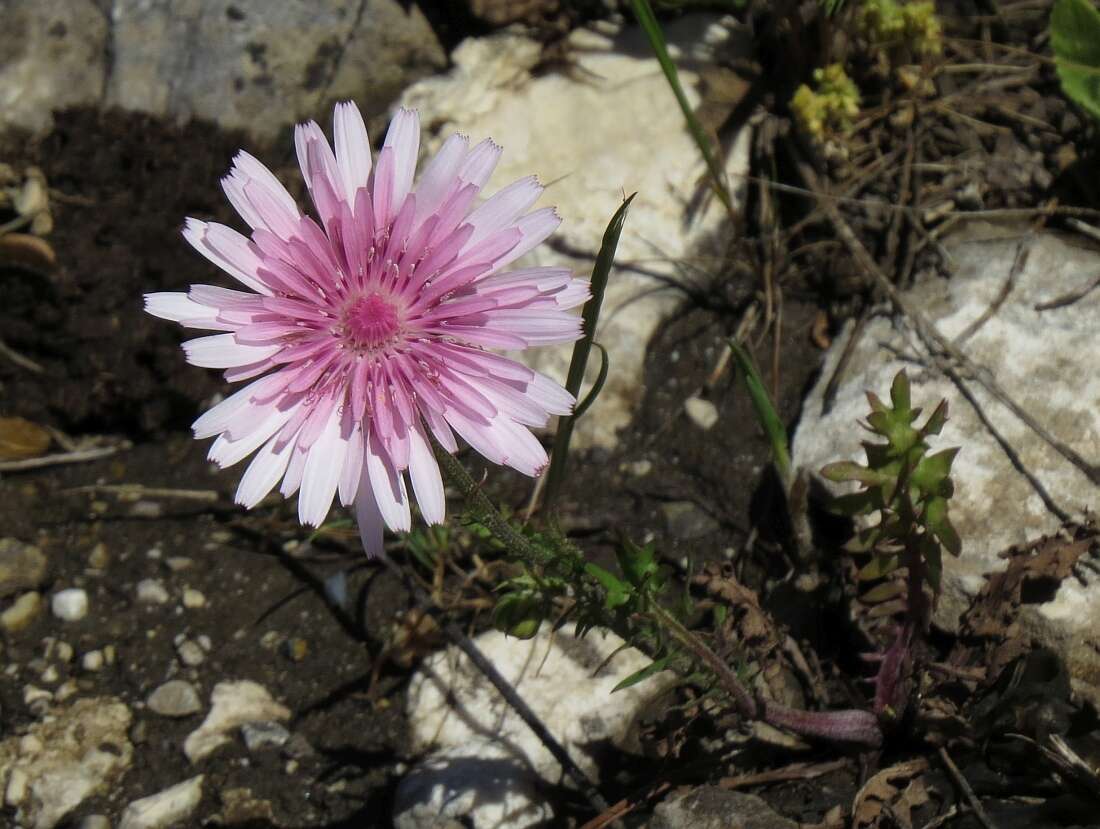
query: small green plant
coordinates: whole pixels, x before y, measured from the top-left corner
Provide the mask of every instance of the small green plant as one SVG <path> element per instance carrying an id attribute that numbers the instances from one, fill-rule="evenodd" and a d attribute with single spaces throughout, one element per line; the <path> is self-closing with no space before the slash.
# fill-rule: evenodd
<path id="1" fill-rule="evenodd" d="M 908 3 L 897 0 L 864 0 L 857 17 L 862 33 L 875 45 L 888 50 L 918 57 L 933 57 L 942 51 L 942 28 L 935 11 L 935 4 L 929 0 Z"/>
<path id="2" fill-rule="evenodd" d="M 1057 71 L 1064 94 L 1095 118 L 1100 119 L 1100 14 L 1089 0 L 1058 0 L 1053 9 L 1051 19 L 1051 41 L 1055 57 Z"/>
<path id="3" fill-rule="evenodd" d="M 792 98 L 790 105 L 793 115 L 804 130 L 815 139 L 822 140 L 831 132 L 844 132 L 851 128 L 853 118 L 859 114 L 860 100 L 859 90 L 839 63 L 814 70 L 813 78 L 816 90 L 804 84 L 799 87 Z"/>
<path id="4" fill-rule="evenodd" d="M 871 410 L 865 426 L 883 442 L 863 442 L 868 463 L 840 462 L 826 466 L 821 473 L 833 482 L 857 482 L 861 490 L 835 499 L 835 511 L 854 516 L 877 515 L 877 521 L 859 531 L 849 549 L 870 556 L 870 560 L 859 572 L 860 581 L 881 581 L 863 596 L 867 604 L 901 600 L 907 616 L 892 647 L 886 653 L 876 681 L 876 712 L 881 718 L 897 719 L 903 712 L 911 685 L 913 650 L 928 629 L 931 611 L 940 591 L 943 549 L 957 557 L 961 551 L 961 541 L 949 517 L 948 503 L 955 489 L 950 474 L 958 447 L 931 453 L 927 438 L 939 434 L 947 419 L 947 402 L 942 401 L 919 428 L 914 425 L 922 411 L 911 406 L 909 379 L 903 370 L 893 379 L 889 405 L 868 391 Z M 888 578 L 904 567 L 905 582 Z"/>

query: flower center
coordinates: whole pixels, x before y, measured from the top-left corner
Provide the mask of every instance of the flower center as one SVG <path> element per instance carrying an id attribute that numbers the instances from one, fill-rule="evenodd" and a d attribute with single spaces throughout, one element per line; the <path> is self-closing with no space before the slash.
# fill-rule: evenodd
<path id="1" fill-rule="evenodd" d="M 352 344 L 360 348 L 375 349 L 392 340 L 400 331 L 400 320 L 397 310 L 391 302 L 377 293 L 371 293 L 354 301 L 346 311 L 345 318 L 346 333 Z"/>

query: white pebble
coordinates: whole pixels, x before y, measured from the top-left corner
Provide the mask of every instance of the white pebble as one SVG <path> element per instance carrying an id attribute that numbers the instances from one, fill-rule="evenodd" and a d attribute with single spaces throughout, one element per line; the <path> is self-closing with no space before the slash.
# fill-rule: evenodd
<path id="1" fill-rule="evenodd" d="M 205 595 L 198 590 L 191 588 L 185 588 L 183 592 L 182 599 L 183 606 L 188 609 L 195 609 L 204 607 L 206 603 Z"/>
<path id="2" fill-rule="evenodd" d="M 177 648 L 177 652 L 181 662 L 188 667 L 196 667 L 204 661 L 205 655 L 202 648 L 195 642 L 188 640 L 181 643 Z"/>
<path id="3" fill-rule="evenodd" d="M 87 592 L 79 588 L 68 588 L 55 593 L 51 600 L 51 610 L 56 617 L 64 621 L 78 621 L 87 615 L 89 602 Z"/>
<path id="4" fill-rule="evenodd" d="M 719 413 L 716 407 L 711 401 L 696 397 L 689 397 L 684 403 L 685 410 L 689 418 L 700 428 L 705 431 L 710 429 L 719 421 Z"/>
<path id="5" fill-rule="evenodd" d="M 20 805 L 26 797 L 29 783 L 29 778 L 26 772 L 22 769 L 17 767 L 12 769 L 9 776 L 4 798 L 6 804 L 11 807 L 16 807 Z"/>
<path id="6" fill-rule="evenodd" d="M 42 672 L 40 676 L 41 681 L 47 684 L 53 684 L 59 680 L 59 673 L 55 665 L 48 665 Z"/>
<path id="7" fill-rule="evenodd" d="M 99 650 L 94 650 L 84 654 L 82 658 L 82 666 L 86 671 L 93 672 L 100 670 L 104 664 L 104 654 Z"/>
<path id="8" fill-rule="evenodd" d="M 142 579 L 137 586 L 137 599 L 141 602 L 151 604 L 164 604 L 168 602 L 170 597 L 168 592 L 164 585 L 159 580 L 153 579 Z"/>

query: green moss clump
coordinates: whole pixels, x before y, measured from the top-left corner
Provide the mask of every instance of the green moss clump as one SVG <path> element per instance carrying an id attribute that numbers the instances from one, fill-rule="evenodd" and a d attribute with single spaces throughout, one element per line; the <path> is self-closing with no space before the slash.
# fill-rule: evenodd
<path id="1" fill-rule="evenodd" d="M 886 48 L 901 48 L 917 55 L 928 57 L 938 55 L 942 50 L 942 27 L 936 15 L 934 2 L 924 0 L 920 2 L 904 3 L 897 0 L 864 0 L 858 18 L 861 30 L 871 41 Z"/>
<path id="2" fill-rule="evenodd" d="M 802 128 L 816 139 L 823 139 L 829 131 L 845 131 L 851 128 L 853 118 L 859 114 L 860 100 L 859 90 L 840 64 L 832 64 L 826 67 L 816 69 L 813 76 L 816 91 L 804 84 L 800 86 L 792 98 L 790 107 L 794 116 Z"/>

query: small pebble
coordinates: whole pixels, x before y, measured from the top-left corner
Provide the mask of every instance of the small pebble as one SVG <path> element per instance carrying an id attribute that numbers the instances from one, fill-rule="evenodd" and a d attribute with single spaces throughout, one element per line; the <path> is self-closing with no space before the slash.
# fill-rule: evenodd
<path id="1" fill-rule="evenodd" d="M 129 512 L 131 516 L 143 518 L 160 518 L 163 513 L 163 507 L 159 502 L 143 500 L 137 502 L 132 505 Z"/>
<path id="2" fill-rule="evenodd" d="M 285 656 L 294 662 L 301 662 L 309 655 L 309 647 L 308 643 L 305 639 L 297 637 L 292 637 L 284 642 L 282 650 Z"/>
<path id="3" fill-rule="evenodd" d="M 177 651 L 180 661 L 185 665 L 189 667 L 196 667 L 204 662 L 205 654 L 200 645 L 190 640 L 186 640 L 177 646 Z"/>
<path id="4" fill-rule="evenodd" d="M 150 710 L 162 716 L 171 717 L 184 717 L 196 713 L 201 710 L 201 703 L 198 692 L 191 683 L 181 680 L 171 680 L 159 686 L 147 699 L 147 704 Z"/>
<path id="5" fill-rule="evenodd" d="M 155 579 L 142 579 L 137 586 L 137 598 L 139 602 L 150 604 L 164 604 L 168 602 L 170 598 L 169 594 L 163 583 Z"/>
<path id="6" fill-rule="evenodd" d="M 0 614 L 0 627 L 10 633 L 14 633 L 27 627 L 41 612 L 42 604 L 42 599 L 39 593 L 32 591 L 22 595 L 9 607 Z"/>
<path id="7" fill-rule="evenodd" d="M 269 748 L 280 748 L 290 739 L 290 732 L 279 723 L 274 721 L 261 721 L 241 725 L 241 733 L 249 752 L 253 752 Z"/>
<path id="8" fill-rule="evenodd" d="M 25 800 L 29 783 L 29 778 L 27 774 L 23 769 L 16 767 L 11 770 L 9 775 L 4 797 L 5 803 L 11 807 L 17 807 Z"/>
<path id="9" fill-rule="evenodd" d="M 76 825 L 76 829 L 111 829 L 111 824 L 109 818 L 103 815 L 93 814 L 85 817 Z"/>
<path id="10" fill-rule="evenodd" d="M 41 673 L 40 678 L 43 683 L 52 684 L 58 681 L 60 677 L 57 668 L 53 665 L 48 665 Z"/>
<path id="11" fill-rule="evenodd" d="M 94 672 L 99 670 L 103 667 L 105 659 L 101 650 L 94 650 L 84 654 L 81 662 L 83 669 L 90 672 Z"/>
<path id="12" fill-rule="evenodd" d="M 206 603 L 205 595 L 198 590 L 191 588 L 185 588 L 183 591 L 182 600 L 183 606 L 188 609 L 196 609 L 204 607 Z"/>
<path id="13" fill-rule="evenodd" d="M 79 588 L 68 588 L 55 593 L 51 600 L 51 608 L 53 615 L 64 621 L 78 621 L 87 615 L 89 602 L 87 592 Z"/>
<path id="14" fill-rule="evenodd" d="M 116 649 L 114 645 L 108 645 L 103 648 L 104 660 L 107 665 L 113 665 L 116 660 Z"/>
<path id="15" fill-rule="evenodd" d="M 180 557 L 170 557 L 165 560 L 165 564 L 171 572 L 176 573 L 190 569 L 194 563 L 193 559 L 186 557 Z"/>
<path id="16" fill-rule="evenodd" d="M 54 695 L 56 702 L 63 702 L 76 694 L 79 690 L 79 686 L 74 679 L 69 679 L 58 687 Z"/>
<path id="17" fill-rule="evenodd" d="M 197 642 L 204 651 L 208 653 L 212 650 L 212 641 L 208 635 L 202 634 L 195 638 Z"/>
<path id="18" fill-rule="evenodd" d="M 40 739 L 31 733 L 22 737 L 19 742 L 19 752 L 21 756 L 28 757 L 32 757 L 38 754 L 43 750 L 44 746 Z"/>
<path id="19" fill-rule="evenodd" d="M 95 545 L 90 552 L 88 558 L 88 566 L 93 569 L 101 570 L 106 569 L 110 562 L 110 558 L 105 544 L 101 542 Z"/>
<path id="20" fill-rule="evenodd" d="M 67 663 L 71 662 L 74 656 L 74 649 L 69 643 L 60 640 L 56 642 L 54 649 L 54 654 L 58 660 Z"/>
<path id="21" fill-rule="evenodd" d="M 49 708 L 49 706 L 53 699 L 53 694 L 49 691 L 32 685 L 28 685 L 24 687 L 23 700 L 26 706 L 37 716 L 44 714 Z"/>
<path id="22" fill-rule="evenodd" d="M 691 397 L 684 401 L 684 408 L 690 420 L 705 432 L 710 429 L 719 421 L 719 413 L 716 407 L 711 401 L 696 397 Z"/>

